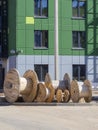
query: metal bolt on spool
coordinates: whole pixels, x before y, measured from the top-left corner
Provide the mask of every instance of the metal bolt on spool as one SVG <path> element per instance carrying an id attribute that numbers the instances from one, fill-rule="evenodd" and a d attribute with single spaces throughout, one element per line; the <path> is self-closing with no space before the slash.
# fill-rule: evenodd
<path id="1" fill-rule="evenodd" d="M 6 75 L 5 77 L 4 84 L 4 93 L 5 97 L 8 102 L 12 103 L 16 101 L 17 101 L 17 100 L 20 94 L 22 96 L 24 101 L 27 102 L 32 102 L 35 98 L 37 90 L 37 86 L 38 80 L 37 76 L 35 72 L 31 70 L 26 71 L 23 76 L 24 77 L 20 77 L 18 70 L 14 68 L 14 69 L 9 70 Z"/>
<path id="2" fill-rule="evenodd" d="M 71 98 L 73 102 L 80 102 L 78 101 L 82 98 L 84 98 L 85 102 L 90 102 L 92 98 L 92 89 L 91 84 L 89 80 L 85 80 L 84 82 L 77 82 L 77 80 L 72 80 L 71 85 L 71 89 L 70 90 L 71 94 Z"/>

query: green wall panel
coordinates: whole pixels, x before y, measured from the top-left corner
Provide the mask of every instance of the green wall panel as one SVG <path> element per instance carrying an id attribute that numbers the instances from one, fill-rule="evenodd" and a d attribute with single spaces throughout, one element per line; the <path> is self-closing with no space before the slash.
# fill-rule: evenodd
<path id="1" fill-rule="evenodd" d="M 24 29 L 25 31 L 25 17 L 17 17 L 16 22 L 17 24 L 16 29 Z"/>
<path id="2" fill-rule="evenodd" d="M 20 42 L 25 43 L 25 30 L 17 30 L 17 42 Z"/>
<path id="3" fill-rule="evenodd" d="M 54 31 L 49 31 L 49 50 L 53 49 L 54 47 Z"/>
<path id="4" fill-rule="evenodd" d="M 24 47 L 19 47 L 21 46 L 17 47 L 16 51 L 18 55 L 25 55 L 26 53 L 26 48 Z"/>
<path id="5" fill-rule="evenodd" d="M 33 49 L 29 47 L 27 47 L 26 50 L 26 54 L 29 55 L 34 55 Z"/>
<path id="6" fill-rule="evenodd" d="M 27 0 L 17 0 L 17 4 L 16 8 L 17 12 L 17 16 L 25 16 L 26 14 L 26 6 L 25 1 Z"/>
<path id="7" fill-rule="evenodd" d="M 33 49 L 34 45 L 34 31 L 32 30 L 26 30 L 26 41 L 25 39 L 26 43 L 25 47 L 27 47 L 25 48 L 29 47 Z"/>
<path id="8" fill-rule="evenodd" d="M 34 16 L 34 0 L 26 0 L 26 10 L 25 13 L 26 11 L 26 16 Z"/>
<path id="9" fill-rule="evenodd" d="M 49 25 L 48 23 L 49 30 L 54 30 L 54 18 L 52 17 L 50 18 L 49 19 Z"/>
<path id="10" fill-rule="evenodd" d="M 49 28 L 49 20 L 47 19 L 43 20 L 42 19 L 42 24 L 41 27 L 42 25 L 42 30 L 48 30 Z"/>
<path id="11" fill-rule="evenodd" d="M 25 22 L 25 28 L 26 30 L 30 30 L 34 31 L 34 26 L 36 25 L 32 24 L 26 24 Z"/>
<path id="12" fill-rule="evenodd" d="M 48 17 L 50 18 L 54 18 L 54 0 L 48 0 Z"/>
<path id="13" fill-rule="evenodd" d="M 41 30 L 42 28 L 42 23 L 41 19 L 36 19 L 35 17 L 34 29 L 37 30 Z"/>

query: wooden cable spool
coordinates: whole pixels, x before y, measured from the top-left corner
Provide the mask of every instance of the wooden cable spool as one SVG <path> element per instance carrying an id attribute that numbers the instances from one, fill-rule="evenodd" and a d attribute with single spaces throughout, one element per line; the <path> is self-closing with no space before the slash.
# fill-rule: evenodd
<path id="1" fill-rule="evenodd" d="M 49 84 L 53 84 L 52 85 L 55 91 L 57 101 L 59 102 L 62 101 L 62 98 L 64 102 L 68 102 L 70 99 L 70 92 L 68 92 L 70 88 L 70 78 L 68 74 L 66 73 L 64 76 L 63 80 L 51 80 L 51 78 L 49 74 L 46 74 L 45 83 L 47 87 Z"/>
<path id="2" fill-rule="evenodd" d="M 48 89 L 50 94 L 49 95 L 47 99 L 46 98 L 46 102 L 52 102 L 54 98 L 55 92 L 55 90 L 52 84 L 52 81 L 50 76 L 48 72 L 45 77 L 45 85 L 47 89 Z"/>
<path id="3" fill-rule="evenodd" d="M 32 84 L 30 92 L 27 96 L 27 94 L 23 95 L 25 94 L 22 94 L 24 101 L 29 102 L 35 101 L 34 100 L 35 98 L 37 93 L 37 89 L 38 79 L 36 72 L 31 70 L 27 70 L 24 74 L 23 77 L 26 79 L 28 79 L 32 81 Z M 29 85 L 27 85 L 27 87 L 26 92 L 29 87 Z"/>
<path id="4" fill-rule="evenodd" d="M 32 102 L 34 99 L 36 95 L 37 90 L 37 86 L 38 80 L 37 76 L 35 72 L 31 70 L 26 71 L 24 75 L 22 76 L 24 77 L 20 77 L 19 73 L 17 69 L 12 69 L 8 71 L 5 77 L 4 84 L 4 92 L 6 100 L 11 103 L 16 102 L 20 94 L 21 95 L 22 95 L 24 101 L 28 102 Z"/>
<path id="5" fill-rule="evenodd" d="M 54 98 L 55 91 L 51 83 L 51 79 L 48 73 L 47 73 L 45 77 L 45 82 L 39 82 L 37 86 L 38 88 L 37 95 L 35 101 L 38 102 L 52 102 Z"/>
<path id="6" fill-rule="evenodd" d="M 37 95 L 35 101 L 38 102 L 45 102 L 47 98 L 48 98 L 50 93 L 49 88 L 48 90 L 43 82 L 39 82 L 37 86 L 38 88 Z"/>
<path id="7" fill-rule="evenodd" d="M 85 102 L 90 102 L 92 98 L 92 89 L 91 84 L 89 80 L 85 80 L 84 82 L 78 82 L 75 80 L 74 79 L 71 83 L 71 89 L 70 90 L 71 94 L 71 98 L 73 102 L 80 102 L 78 101 L 82 98 L 84 98 Z"/>
<path id="8" fill-rule="evenodd" d="M 38 91 L 37 96 L 35 101 L 40 102 L 52 102 L 54 98 L 54 94 L 55 92 L 53 87 L 50 83 L 47 87 L 45 84 L 46 83 L 41 83 L 43 82 L 39 83 L 38 84 Z"/>
<path id="9" fill-rule="evenodd" d="M 52 80 L 53 88 L 54 86 L 55 90 L 57 89 L 61 89 L 63 92 L 65 89 L 70 90 L 70 78 L 68 74 L 66 72 L 63 79 L 64 80 Z"/>

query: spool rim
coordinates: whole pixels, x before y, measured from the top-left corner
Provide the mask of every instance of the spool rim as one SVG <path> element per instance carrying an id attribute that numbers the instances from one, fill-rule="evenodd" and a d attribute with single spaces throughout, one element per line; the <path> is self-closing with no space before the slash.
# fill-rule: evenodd
<path id="1" fill-rule="evenodd" d="M 54 100 L 55 91 L 54 87 L 53 87 L 51 78 L 48 72 L 45 77 L 45 85 L 47 89 L 49 89 L 50 92 L 49 97 L 44 101 L 48 102 L 52 102 L 53 98 Z"/>
<path id="2" fill-rule="evenodd" d="M 49 96 L 46 100 L 46 102 L 52 102 L 54 98 L 55 93 L 55 89 L 53 88 L 52 83 L 47 83 L 49 84 L 45 84 L 46 88 L 48 88 L 50 92 Z"/>
<path id="3" fill-rule="evenodd" d="M 89 95 L 88 97 L 84 97 L 85 102 L 90 102 L 92 99 L 92 86 L 90 81 L 89 80 L 85 80 L 84 83 L 84 85 L 88 87 Z"/>
<path id="4" fill-rule="evenodd" d="M 79 103 L 79 87 L 77 81 L 78 80 L 72 80 L 71 85 L 71 90 L 70 88 L 71 96 L 72 101 L 77 103 L 78 101 Z"/>
<path id="5" fill-rule="evenodd" d="M 3 89 L 4 87 L 4 93 L 5 97 L 8 102 L 12 103 L 16 101 L 17 101 L 17 100 L 19 96 L 19 91 L 20 87 L 19 89 L 20 85 L 20 76 L 18 70 L 17 71 L 14 67 L 13 69 L 9 70 L 6 75 L 5 77 L 4 84 Z"/>
<path id="6" fill-rule="evenodd" d="M 70 98 L 70 94 L 69 90 L 65 89 L 67 90 L 64 90 L 64 97 L 63 98 L 64 102 L 67 102 L 65 103 L 69 102 Z"/>
<path id="7" fill-rule="evenodd" d="M 32 70 L 28 70 L 24 73 L 23 77 L 27 79 L 28 78 L 32 80 L 32 89 L 30 93 L 31 94 L 26 95 L 22 95 L 24 101 L 26 102 L 30 102 L 34 101 L 35 98 L 37 93 L 37 89 L 38 79 L 36 72 Z"/>
<path id="8" fill-rule="evenodd" d="M 49 73 L 46 73 L 45 78 L 45 85 L 47 86 L 51 83 L 52 85 L 52 81 L 50 76 Z"/>
<path id="9" fill-rule="evenodd" d="M 57 89 L 56 95 L 56 99 L 58 103 L 61 102 L 62 102 L 62 90 L 61 89 Z"/>
<path id="10" fill-rule="evenodd" d="M 65 73 L 63 79 L 63 80 L 67 82 L 65 82 L 66 89 L 70 90 L 70 77 L 68 73 Z"/>
<path id="11" fill-rule="evenodd" d="M 35 101 L 40 102 L 44 102 L 46 99 L 46 88 L 44 84 L 42 83 L 38 83 L 37 87 L 38 87 L 37 95 Z"/>

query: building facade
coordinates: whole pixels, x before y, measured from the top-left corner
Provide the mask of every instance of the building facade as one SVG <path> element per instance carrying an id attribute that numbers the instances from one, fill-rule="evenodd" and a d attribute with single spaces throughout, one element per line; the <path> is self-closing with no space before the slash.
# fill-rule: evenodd
<path id="1" fill-rule="evenodd" d="M 27 69 L 35 70 L 37 74 L 40 81 L 43 81 L 46 73 L 48 72 L 53 80 L 55 79 L 55 71 L 56 63 L 58 63 L 58 69 L 59 80 L 62 80 L 65 73 L 68 73 L 71 79 L 76 79 L 79 81 L 83 80 L 88 79 L 93 83 L 95 87 L 98 86 L 98 28 L 98 0 L 58 0 L 58 29 L 57 31 L 55 27 L 56 22 L 55 19 L 56 12 L 55 11 L 55 4 L 56 0 L 0 0 L 0 9 L 2 13 L 0 15 L 0 70 L 0 74 L 2 78 L 0 80 L 2 81 L 1 85 L 2 87 L 4 77 L 7 71 L 12 68 L 18 68 L 20 75 L 23 75 Z M 55 63 L 55 44 L 56 46 L 55 39 L 58 38 L 58 49 L 57 47 L 58 52 L 57 57 L 58 55 L 58 62 Z M 58 33 L 58 37 L 56 37 L 56 30 Z M 5 10 L 6 7 L 6 12 Z"/>

